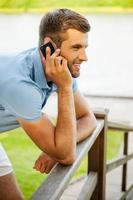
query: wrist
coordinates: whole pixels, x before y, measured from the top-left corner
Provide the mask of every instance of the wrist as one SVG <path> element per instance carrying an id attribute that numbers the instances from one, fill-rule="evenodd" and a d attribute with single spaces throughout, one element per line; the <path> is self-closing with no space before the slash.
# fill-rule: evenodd
<path id="1" fill-rule="evenodd" d="M 68 85 L 70 86 L 58 86 L 57 89 L 58 91 L 65 92 L 71 92 L 72 90 L 72 85 Z"/>

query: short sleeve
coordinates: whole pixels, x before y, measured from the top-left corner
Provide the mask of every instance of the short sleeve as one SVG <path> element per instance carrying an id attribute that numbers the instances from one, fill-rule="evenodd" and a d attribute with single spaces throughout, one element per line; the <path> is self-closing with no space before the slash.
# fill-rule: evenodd
<path id="1" fill-rule="evenodd" d="M 41 115 L 42 102 L 43 102 L 42 94 L 41 89 L 38 88 L 35 84 L 30 82 L 31 81 L 22 81 L 22 80 L 17 83 L 17 82 L 10 83 L 10 84 L 5 86 L 4 91 L 2 94 L 2 103 L 7 110 L 17 118 L 21 118 L 26 120 L 29 121 L 33 121 L 39 119 Z"/>
<path id="2" fill-rule="evenodd" d="M 73 85 L 72 83 L 73 92 L 76 92 L 78 89 L 77 81 L 74 77 L 73 79 Z"/>

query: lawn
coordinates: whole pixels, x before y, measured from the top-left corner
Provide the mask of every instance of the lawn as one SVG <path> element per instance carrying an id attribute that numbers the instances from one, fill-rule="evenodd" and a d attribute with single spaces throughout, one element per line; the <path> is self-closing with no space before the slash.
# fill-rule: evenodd
<path id="1" fill-rule="evenodd" d="M 32 169 L 34 162 L 39 154 L 40 152 L 38 149 L 27 136 L 22 129 L 19 128 L 14 131 L 10 131 L 10 133 L 7 133 L 0 135 L 0 140 L 3 145 L 5 148 L 13 164 L 15 173 L 16 173 L 17 179 L 19 183 L 21 189 L 24 194 L 25 198 L 25 200 L 29 200 L 32 194 L 44 179 L 45 175 L 39 173 Z M 122 140 L 122 134 L 120 133 L 116 133 L 109 131 L 108 133 L 107 156 L 108 160 L 113 159 L 118 154 L 119 150 Z M 74 177 L 78 177 L 82 175 L 86 172 L 87 160 L 85 157 L 80 167 Z"/>
<path id="2" fill-rule="evenodd" d="M 56 7 L 60 6 L 65 7 L 75 7 L 75 5 L 80 7 L 91 6 L 117 6 L 128 7 L 132 7 L 133 5 L 133 1 L 131 0 L 97 0 L 84 0 L 80 1 L 74 0 L 73 1 L 69 0 L 65 1 L 59 0 L 51 0 L 47 1 L 41 0 L 17 0 L 19 1 L 13 0 L 8 1 L 6 0 L 0 0 L 0 7 L 18 8 L 31 8 L 54 7 L 52 6 Z"/>
<path id="3" fill-rule="evenodd" d="M 19 9 L 23 12 L 25 12 L 29 11 L 33 9 L 39 9 L 44 11 L 48 10 L 52 8 L 59 8 L 63 7 L 72 8 L 79 11 L 84 11 L 86 12 L 88 8 L 93 7 L 115 7 L 128 8 L 132 8 L 133 6 L 133 1 L 131 0 L 93 0 L 84 0 L 80 1 L 74 0 L 73 1 L 69 0 L 65 1 L 59 0 L 50 0 L 46 1 L 42 0 L 17 0 L 19 1 L 13 0 L 8 1 L 6 0 L 0 0 L 0 8 L 3 9 L 11 9 L 9 10 L 16 9 L 20 10 Z"/>

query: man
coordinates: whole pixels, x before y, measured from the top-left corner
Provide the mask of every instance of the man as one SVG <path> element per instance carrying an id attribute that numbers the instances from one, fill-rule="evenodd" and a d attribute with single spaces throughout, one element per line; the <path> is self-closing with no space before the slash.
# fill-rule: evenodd
<path id="1" fill-rule="evenodd" d="M 67 9 L 60 9 L 48 13 L 42 18 L 39 31 L 39 46 L 51 42 L 56 50 L 51 56 L 50 48 L 46 48 L 46 60 L 43 56 L 38 48 L 31 49 L 21 53 L 9 56 L 1 55 L 0 60 L 0 133 L 21 126 L 32 140 L 43 152 L 36 161 L 34 167 L 37 171 L 48 173 L 55 163 L 56 162 L 66 165 L 72 164 L 74 162 L 76 155 L 76 143 L 81 141 L 88 137 L 92 133 L 96 126 L 96 121 L 94 116 L 83 97 L 79 92 L 75 78 L 79 77 L 81 64 L 83 61 L 87 61 L 87 56 L 85 52 L 88 42 L 88 33 L 90 29 L 90 26 L 88 22 L 84 17 L 77 13 Z M 12 170 L 11 165 L 3 149 L 1 147 L 0 170 L 0 200 L 14 199 L 15 200 L 23 198 L 17 186 Z M 49 96 L 53 91 L 57 91 L 58 103 L 58 113 L 56 127 L 52 124 L 47 115 L 41 112 L 42 108 L 45 112 L 45 104 Z"/>

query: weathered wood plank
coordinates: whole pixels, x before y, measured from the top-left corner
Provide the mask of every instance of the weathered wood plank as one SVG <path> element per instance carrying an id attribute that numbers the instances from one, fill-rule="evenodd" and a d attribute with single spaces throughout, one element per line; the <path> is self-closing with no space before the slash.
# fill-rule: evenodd
<path id="1" fill-rule="evenodd" d="M 133 159 L 133 153 L 130 154 L 126 156 L 124 155 L 118 158 L 113 160 L 113 161 L 108 162 L 107 167 L 107 172 L 109 172 L 118 167 L 126 163 L 130 160 Z"/>
<path id="2" fill-rule="evenodd" d="M 132 132 L 133 130 L 133 126 L 131 126 L 127 124 L 127 126 L 125 123 L 119 122 L 121 123 L 108 121 L 108 127 L 109 129 L 113 129 L 123 131 L 125 131 L 130 132 L 128 131 Z"/>
<path id="3" fill-rule="evenodd" d="M 88 175 L 87 179 L 84 184 L 77 200 L 89 200 L 91 197 L 95 188 L 96 187 L 98 174 L 95 172 L 90 172 Z"/>
<path id="4" fill-rule="evenodd" d="M 104 200 L 106 199 L 105 195 L 106 185 L 106 150 L 107 132 L 107 113 L 105 109 L 105 112 L 102 117 L 103 117 L 104 121 L 104 126 L 99 136 L 95 142 L 93 146 L 90 150 L 88 154 L 88 172 L 90 171 L 94 171 L 98 172 L 98 181 L 97 186 L 91 198 L 91 200 Z"/>
<path id="5" fill-rule="evenodd" d="M 133 100 L 133 96 L 131 95 L 124 95 L 126 94 L 123 95 L 109 94 L 110 95 L 106 94 L 108 95 L 102 94 L 90 94 L 84 93 L 84 96 L 87 98 L 92 98 L 90 97 L 95 98 L 107 98 L 112 99 L 110 98 L 117 99 L 122 99 Z"/>
<path id="6" fill-rule="evenodd" d="M 126 162 L 123 166 L 122 171 L 122 185 L 121 189 L 122 191 L 126 191 L 127 181 L 127 164 Z M 128 132 L 124 132 L 124 144 L 123 155 L 127 156 L 128 154 L 128 139 L 129 133 Z"/>
<path id="7" fill-rule="evenodd" d="M 125 198 L 129 195 L 127 194 L 133 193 L 133 183 L 126 192 L 123 192 L 125 193 L 121 196 L 120 200 L 125 200 Z M 131 198 L 126 198 L 129 199 Z"/>
<path id="8" fill-rule="evenodd" d="M 102 119 L 108 114 L 109 110 L 109 109 L 100 108 L 98 109 L 94 109 L 93 107 L 93 112 L 96 118 L 102 118 Z"/>
<path id="9" fill-rule="evenodd" d="M 63 192 L 68 184 L 72 176 L 75 172 L 76 170 L 79 166 L 82 160 L 87 153 L 90 149 L 96 140 L 100 133 L 103 128 L 104 124 L 104 120 L 98 120 L 97 123 L 97 127 L 91 136 L 82 142 L 77 145 L 77 158 L 73 165 L 69 166 L 64 166 L 60 164 L 57 164 L 53 169 L 38 189 L 33 195 L 31 199 L 32 200 L 58 200 L 61 196 Z"/>
<path id="10" fill-rule="evenodd" d="M 133 184 L 132 184 L 129 189 L 131 190 L 128 192 L 126 199 L 127 197 L 127 200 L 133 200 Z"/>

